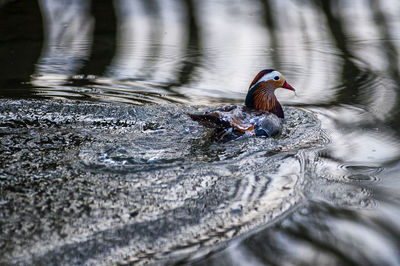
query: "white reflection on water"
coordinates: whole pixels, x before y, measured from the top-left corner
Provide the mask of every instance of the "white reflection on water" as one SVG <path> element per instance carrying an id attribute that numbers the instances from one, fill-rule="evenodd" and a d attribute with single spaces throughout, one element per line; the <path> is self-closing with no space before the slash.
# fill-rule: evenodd
<path id="1" fill-rule="evenodd" d="M 368 112 L 356 108 L 343 106 L 339 108 L 319 110 L 320 114 L 318 118 L 320 119 L 322 126 L 327 132 L 330 137 L 331 144 L 329 145 L 330 155 L 344 162 L 360 165 L 367 165 L 371 167 L 381 166 L 385 162 L 393 160 L 397 158 L 400 152 L 400 144 L 398 140 L 390 131 L 384 131 L 375 123 L 379 122 Z"/>
<path id="2" fill-rule="evenodd" d="M 331 229 L 336 233 L 338 238 L 341 239 L 344 245 L 357 246 L 358 248 L 357 252 L 362 252 L 365 256 L 369 257 L 370 261 L 384 261 L 390 265 L 396 265 L 400 258 L 397 247 L 393 246 L 392 239 L 389 238 L 384 231 L 379 229 L 380 228 L 373 227 L 349 220 L 339 219 L 332 219 L 330 222 Z"/>
<path id="3" fill-rule="evenodd" d="M 121 0 L 116 2 L 116 6 L 118 17 L 118 45 L 117 52 L 111 65 L 110 66 L 108 75 L 115 79 L 128 78 L 139 78 L 147 74 L 146 78 L 155 77 L 157 83 L 166 82 L 174 77 L 174 68 L 181 57 L 182 59 L 186 38 L 184 25 L 186 24 L 185 18 L 185 14 L 180 5 L 175 1 L 161 1 L 157 3 L 159 7 L 157 15 L 149 15 L 144 8 L 143 1 L 137 1 Z"/>
<path id="4" fill-rule="evenodd" d="M 120 79 L 140 79 L 156 86 L 166 85 L 197 104 L 210 104 L 222 98 L 234 102 L 242 102 L 250 82 L 256 73 L 262 68 L 275 68 L 281 71 L 297 90 L 298 97 L 278 90 L 277 94 L 283 103 L 300 104 L 328 104 L 335 101 L 338 94 L 345 90 L 346 82 L 363 78 L 363 85 L 359 100 L 368 106 L 381 118 L 385 118 L 395 105 L 396 87 L 387 77 L 378 77 L 376 73 L 387 71 L 390 66 L 381 40 L 386 37 L 375 22 L 368 4 L 354 4 L 361 7 L 345 9 L 340 17 L 346 30 L 345 35 L 347 48 L 335 47 L 335 41 L 327 25 L 327 20 L 312 3 L 294 3 L 286 1 L 271 2 L 272 8 L 277 8 L 273 18 L 275 28 L 268 28 L 265 24 L 265 16 L 260 2 L 249 2 L 244 9 L 241 2 L 226 2 L 204 1 L 194 3 L 196 22 L 198 26 L 196 46 L 191 46 L 189 33 L 194 29 L 188 28 L 189 18 L 184 6 L 175 1 L 157 1 L 152 14 L 142 1 L 115 1 L 117 16 L 117 50 L 105 76 L 117 85 Z M 66 91 L 69 87 L 63 80 L 75 75 L 80 69 L 91 51 L 94 22 L 89 12 L 89 1 L 68 1 L 61 5 L 58 1 L 42 0 L 41 5 L 44 18 L 46 37 L 43 53 L 32 81 L 33 85 L 46 87 L 57 86 L 64 83 Z M 400 5 L 391 1 L 384 1 L 391 9 L 384 9 L 388 16 L 389 32 L 394 39 L 400 35 L 395 30 L 400 21 L 391 15 L 400 9 Z M 369 77 L 361 77 L 356 74 L 344 77 L 341 73 L 342 64 L 353 64 Z M 184 84 L 177 76 L 184 71 L 184 64 L 193 68 Z M 101 83 L 104 77 L 99 76 L 91 81 Z M 348 50 L 353 53 L 349 58 L 344 53 Z M 127 86 L 132 90 L 136 89 L 135 85 Z M 120 93 L 118 97 L 123 98 L 126 94 Z"/>
<path id="5" fill-rule="evenodd" d="M 46 0 L 39 1 L 44 21 L 45 43 L 39 63 L 37 67 L 37 74 L 40 75 L 52 74 L 69 76 L 75 74 L 78 68 L 82 66 L 83 60 L 88 59 L 90 51 L 94 26 L 94 21 L 90 13 L 90 1 L 86 1 L 72 0 L 68 1 Z"/>

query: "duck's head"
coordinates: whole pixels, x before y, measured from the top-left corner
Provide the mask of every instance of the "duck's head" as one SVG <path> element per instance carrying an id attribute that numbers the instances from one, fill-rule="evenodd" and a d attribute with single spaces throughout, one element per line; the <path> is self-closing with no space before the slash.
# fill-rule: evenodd
<path id="1" fill-rule="evenodd" d="M 247 107 L 262 111 L 268 111 L 274 113 L 279 117 L 282 118 L 284 117 L 281 105 L 275 97 L 274 92 L 277 88 L 283 88 L 294 91 L 296 90 L 289 84 L 281 73 L 275 70 L 271 69 L 264 69 L 257 74 L 250 85 L 248 93 L 246 97 L 245 104 Z"/>

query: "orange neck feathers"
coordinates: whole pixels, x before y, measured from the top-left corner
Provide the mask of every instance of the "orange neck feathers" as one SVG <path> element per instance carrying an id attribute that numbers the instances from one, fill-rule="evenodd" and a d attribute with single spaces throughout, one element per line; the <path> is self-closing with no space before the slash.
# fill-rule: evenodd
<path id="1" fill-rule="evenodd" d="M 271 87 L 265 82 L 261 82 L 250 89 L 247 95 L 245 103 L 246 106 L 261 111 L 267 111 L 276 114 L 279 118 L 284 118 L 283 110 L 274 93 L 275 89 Z"/>
<path id="2" fill-rule="evenodd" d="M 274 94 L 273 90 L 261 87 L 254 91 L 253 95 L 254 99 L 254 108 L 258 110 L 271 112 L 275 107 L 278 102 L 276 97 Z"/>

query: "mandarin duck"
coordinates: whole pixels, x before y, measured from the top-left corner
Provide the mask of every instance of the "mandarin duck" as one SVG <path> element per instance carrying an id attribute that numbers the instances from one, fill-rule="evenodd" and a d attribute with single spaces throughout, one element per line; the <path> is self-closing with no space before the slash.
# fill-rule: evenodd
<path id="1" fill-rule="evenodd" d="M 292 91 L 296 91 L 285 79 L 281 73 L 272 69 L 266 69 L 259 72 L 255 77 L 251 83 L 246 97 L 244 106 L 225 106 L 218 109 L 201 114 L 187 114 L 194 120 L 207 127 L 216 129 L 215 133 L 220 137 L 230 133 L 234 135 L 231 139 L 245 134 L 257 136 L 271 137 L 280 133 L 282 129 L 282 125 L 284 114 L 282 107 L 274 93 L 277 88 L 284 88 Z"/>

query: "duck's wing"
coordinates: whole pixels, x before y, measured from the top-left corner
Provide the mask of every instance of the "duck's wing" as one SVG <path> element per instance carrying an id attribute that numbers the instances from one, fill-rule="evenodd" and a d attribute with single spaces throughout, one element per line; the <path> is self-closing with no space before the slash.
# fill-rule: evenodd
<path id="1" fill-rule="evenodd" d="M 231 117 L 237 108 L 237 106 L 232 105 L 230 106 L 224 106 L 217 109 L 216 110 L 207 112 L 203 114 L 187 114 L 195 121 L 196 121 L 202 125 L 207 127 L 212 128 L 226 129 L 232 127 L 231 122 Z"/>
<path id="2" fill-rule="evenodd" d="M 211 128 L 220 128 L 220 129 L 232 127 L 229 121 L 222 118 L 220 113 L 218 112 L 210 112 L 212 113 L 200 114 L 188 114 L 191 119 L 198 122 L 199 123 L 204 126 Z"/>
<path id="3" fill-rule="evenodd" d="M 214 113 L 202 114 L 188 114 L 192 119 L 200 124 L 209 128 L 221 129 L 225 129 L 232 128 L 242 133 L 249 133 L 255 136 L 254 129 L 254 124 L 250 124 L 246 123 L 241 119 L 236 117 L 227 117 L 222 114 L 218 112 L 212 112 Z"/>
<path id="4" fill-rule="evenodd" d="M 220 129 L 227 129 L 232 128 L 237 131 L 243 133 L 250 133 L 254 135 L 254 123 L 249 122 L 253 114 L 247 111 L 243 112 L 242 108 L 237 108 L 237 106 L 224 106 L 214 111 L 208 112 L 204 114 L 188 114 L 191 118 L 204 126 L 211 128 Z"/>

